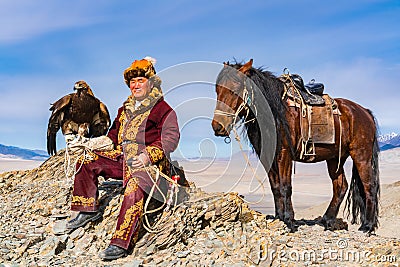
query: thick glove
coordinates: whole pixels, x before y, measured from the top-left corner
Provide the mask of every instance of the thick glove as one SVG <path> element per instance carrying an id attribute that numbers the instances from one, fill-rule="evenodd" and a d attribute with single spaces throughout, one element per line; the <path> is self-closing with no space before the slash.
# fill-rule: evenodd
<path id="1" fill-rule="evenodd" d="M 132 167 L 133 168 L 142 168 L 148 166 L 150 163 L 150 161 L 147 155 L 143 153 L 142 153 L 137 156 L 129 159 L 127 161 L 128 166 Z"/>
<path id="2" fill-rule="evenodd" d="M 92 138 L 87 139 L 87 141 L 83 143 L 88 149 L 92 150 L 105 151 L 109 151 L 113 149 L 114 147 L 113 141 L 108 137 L 106 136 L 102 136 L 98 137 Z"/>
<path id="3" fill-rule="evenodd" d="M 84 148 L 84 147 L 83 143 L 85 142 L 87 138 L 77 135 L 72 138 L 72 135 L 68 135 L 67 137 L 66 135 L 67 146 L 68 152 L 75 154 L 79 154 L 83 152 Z"/>

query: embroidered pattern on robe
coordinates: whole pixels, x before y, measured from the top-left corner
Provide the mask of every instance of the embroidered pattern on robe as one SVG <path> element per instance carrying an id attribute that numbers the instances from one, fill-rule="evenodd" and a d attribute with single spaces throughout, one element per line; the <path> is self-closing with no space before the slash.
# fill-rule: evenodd
<path id="1" fill-rule="evenodd" d="M 143 209 L 143 197 L 141 200 L 135 203 L 132 207 L 127 210 L 125 214 L 123 223 L 120 225 L 119 229 L 116 230 L 113 236 L 113 238 L 119 238 L 117 239 L 127 240 L 129 234 L 129 230 L 132 228 L 132 224 L 137 220 L 138 220 L 142 213 Z"/>
<path id="2" fill-rule="evenodd" d="M 158 162 L 162 159 L 164 158 L 164 154 L 163 150 L 155 146 L 147 146 L 146 149 L 148 155 L 153 165 L 154 164 Z"/>
<path id="3" fill-rule="evenodd" d="M 134 177 L 130 179 L 129 180 L 126 187 L 124 194 L 124 196 L 127 196 L 132 193 L 136 191 L 137 191 L 137 190 L 139 186 L 138 179 L 135 177 Z"/>
<path id="4" fill-rule="evenodd" d="M 98 155 L 97 155 L 93 152 L 89 150 L 88 149 L 85 153 L 80 156 L 79 156 L 78 160 L 78 164 L 87 164 L 92 162 L 98 159 Z"/>
<path id="5" fill-rule="evenodd" d="M 81 196 L 72 196 L 72 205 L 79 205 L 93 207 L 95 203 L 95 198 L 92 197 L 88 198 Z"/>

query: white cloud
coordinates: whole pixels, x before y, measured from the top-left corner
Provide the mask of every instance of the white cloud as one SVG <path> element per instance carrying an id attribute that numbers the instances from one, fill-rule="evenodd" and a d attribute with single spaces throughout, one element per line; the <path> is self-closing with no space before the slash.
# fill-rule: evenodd
<path id="1" fill-rule="evenodd" d="M 0 29 L 0 43 L 12 43 L 24 40 L 53 31 L 75 27 L 82 27 L 102 21 L 103 17 L 96 15 L 96 11 L 103 6 L 101 1 L 96 1 L 96 4 L 90 1 L 82 1 L 76 0 L 68 1 L 56 0 L 52 1 L 40 0 L 35 1 L 25 0 L 20 0 L 16 1 L 10 0 L 2 0 L 0 3 L 0 25 L 4 25 Z"/>

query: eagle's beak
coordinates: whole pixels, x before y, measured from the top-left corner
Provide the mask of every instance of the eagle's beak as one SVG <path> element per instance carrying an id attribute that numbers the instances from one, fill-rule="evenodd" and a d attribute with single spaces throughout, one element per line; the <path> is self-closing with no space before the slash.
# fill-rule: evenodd
<path id="1" fill-rule="evenodd" d="M 75 91 L 75 89 L 77 94 L 79 98 L 83 89 L 82 87 L 75 85 L 74 87 L 74 91 Z"/>
<path id="2" fill-rule="evenodd" d="M 73 90 L 82 90 L 85 88 L 77 84 L 75 84 L 73 88 Z"/>

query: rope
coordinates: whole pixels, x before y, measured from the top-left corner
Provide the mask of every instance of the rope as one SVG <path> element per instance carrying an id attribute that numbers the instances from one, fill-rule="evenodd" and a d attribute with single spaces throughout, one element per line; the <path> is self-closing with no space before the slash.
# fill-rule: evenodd
<path id="1" fill-rule="evenodd" d="M 339 170 L 341 162 L 341 154 L 342 138 L 342 125 L 340 117 L 340 115 L 338 116 L 339 122 L 339 133 L 340 131 L 339 136 L 339 153 L 338 164 L 336 172 L 336 174 Z"/>
<path id="2" fill-rule="evenodd" d="M 72 184 L 72 182 L 75 176 L 80 170 L 82 167 L 85 158 L 87 157 L 86 152 L 86 148 L 84 148 L 81 154 L 77 156 L 76 160 L 71 164 L 71 158 L 69 150 L 69 146 L 67 146 L 71 143 L 69 142 L 68 141 L 65 149 L 64 166 L 64 172 L 66 177 L 67 183 L 68 185 Z M 77 169 L 76 168 L 77 165 L 80 157 L 84 157 L 81 163 Z M 72 175 L 69 174 L 73 173 L 72 174 Z"/>
<path id="3" fill-rule="evenodd" d="M 299 158 L 302 159 L 306 156 L 307 152 L 307 143 L 309 142 L 311 135 L 311 111 L 312 107 L 308 107 L 304 100 L 301 96 L 299 89 L 295 85 L 290 77 L 290 73 L 281 75 L 282 79 L 281 80 L 284 85 L 284 92 L 282 97 L 282 101 L 289 93 L 290 88 L 293 94 L 292 96 L 295 102 L 300 104 L 301 115 L 303 118 L 307 116 L 308 122 L 308 132 L 307 136 L 304 135 L 303 130 L 303 121 L 301 118 L 299 119 L 301 134 L 297 148 L 298 150 L 300 147 L 300 153 Z"/>
<path id="4" fill-rule="evenodd" d="M 71 144 L 75 144 L 71 141 L 70 141 L 66 143 L 64 162 L 64 171 L 67 181 L 67 183 L 71 184 L 75 176 L 81 169 L 86 159 L 90 159 L 90 153 L 91 153 L 93 149 L 89 147 L 90 146 L 83 144 L 73 146 L 79 149 L 82 149 L 82 152 L 78 154 L 79 153 L 73 153 L 78 155 L 75 161 L 71 162 L 72 157 L 71 156 L 69 150 L 73 150 L 70 147 Z M 108 146 L 108 144 L 104 144 L 104 145 L 95 147 L 97 151 Z M 82 160 L 78 168 L 75 167 L 78 166 L 78 161 L 82 156 Z"/>
<path id="5" fill-rule="evenodd" d="M 177 182 L 173 180 L 158 169 L 157 166 L 148 166 L 156 172 L 156 176 L 155 180 L 146 168 L 146 171 L 153 183 L 153 185 L 150 191 L 147 199 L 144 206 L 143 211 L 143 218 L 144 216 L 143 226 L 147 231 L 153 233 L 157 233 L 161 231 L 161 229 L 157 229 L 161 221 L 162 220 L 157 221 L 152 227 L 149 221 L 148 215 L 156 212 L 164 208 L 166 201 L 166 197 L 158 185 L 158 181 L 160 176 L 164 177 L 168 182 L 172 183 L 172 187 L 169 190 L 177 186 Z M 70 153 L 71 147 L 70 149 L 68 145 L 72 143 L 68 142 L 65 150 L 64 171 L 69 184 L 82 167 L 86 158 L 90 157 L 89 152 L 93 151 L 88 146 L 84 145 L 76 146 L 83 151 L 78 155 L 76 160 L 72 162 Z M 163 199 L 163 205 L 157 208 L 150 210 L 148 208 L 150 201 L 154 194 L 156 190 L 159 192 Z M 174 194 L 174 205 L 175 207 L 178 200 L 178 194 L 173 191 L 172 194 Z M 83 157 L 81 163 L 77 169 L 76 167 L 78 162 L 81 157 Z M 102 146 L 96 149 L 100 149 L 108 145 Z M 142 163 L 144 167 L 144 162 L 140 159 Z"/>
<path id="6" fill-rule="evenodd" d="M 235 135 L 235 139 L 236 139 L 238 143 L 243 156 L 247 164 L 250 168 L 252 170 L 253 174 L 257 179 L 257 180 L 261 186 L 262 190 L 262 196 L 260 200 L 255 202 L 251 202 L 244 199 L 242 200 L 246 203 L 252 205 L 260 203 L 264 198 L 266 194 L 265 191 L 265 187 L 263 181 L 260 179 L 255 170 L 251 164 L 249 159 L 248 157 L 244 152 L 242 144 L 240 140 L 240 138 L 236 130 L 236 128 L 233 128 L 233 131 Z M 239 181 L 242 179 L 241 177 Z"/>
<path id="7" fill-rule="evenodd" d="M 158 185 L 158 182 L 160 175 L 173 185 L 168 189 L 171 190 L 171 194 L 175 195 L 174 207 L 176 207 L 177 202 L 178 198 L 178 192 L 175 193 L 174 188 L 179 184 L 168 176 L 161 172 L 157 166 L 152 165 L 148 167 L 151 168 L 156 172 L 156 178 L 153 180 L 152 176 L 147 169 L 145 169 L 147 173 L 151 179 L 153 183 L 153 185 L 149 193 L 143 209 L 143 218 L 144 216 L 143 226 L 145 230 L 151 233 L 158 233 L 163 230 L 158 227 L 162 220 L 158 220 L 152 227 L 149 221 L 148 214 L 151 214 L 161 210 L 165 207 L 167 199 L 165 195 L 162 191 Z M 161 202 L 164 204 L 159 207 L 149 211 L 148 208 L 149 203 L 155 192 L 156 188 L 164 200 Z M 172 212 L 172 215 L 175 210 L 175 208 Z"/>
<path id="8" fill-rule="evenodd" d="M 161 231 L 161 229 L 157 229 L 158 225 L 160 224 L 161 220 L 156 221 L 154 225 L 152 227 L 150 224 L 147 214 L 151 214 L 156 212 L 164 208 L 166 200 L 165 196 L 159 187 L 157 183 L 160 175 L 160 170 L 156 167 L 155 167 L 157 171 L 156 172 L 156 177 L 153 181 L 152 177 L 146 169 L 146 171 L 150 177 L 153 183 L 153 185 L 150 191 L 147 199 L 144 206 L 143 211 L 143 215 L 144 219 L 143 226 L 146 230 L 147 231 L 153 233 L 157 233 Z M 148 210 L 148 206 L 153 195 L 154 195 L 155 187 L 159 191 L 163 198 L 163 205 L 157 208 L 150 210 Z"/>
<path id="9" fill-rule="evenodd" d="M 250 122 L 254 122 L 256 119 L 257 111 L 256 106 L 252 104 L 254 96 L 252 91 L 251 99 L 248 97 L 249 93 L 246 86 L 246 81 L 244 81 L 244 86 L 242 98 L 242 102 L 239 106 L 236 112 L 227 112 L 217 109 L 213 110 L 215 115 L 219 115 L 233 117 L 232 123 L 227 126 L 227 131 L 231 127 L 235 135 L 235 139 L 236 139 L 238 143 L 243 156 L 248 166 L 249 166 L 260 185 L 261 185 L 263 194 L 260 200 L 255 202 L 251 202 L 244 199 L 242 200 L 248 204 L 257 204 L 261 202 L 266 195 L 264 183 L 262 181 L 258 176 L 255 170 L 252 166 L 247 156 L 244 152 L 243 146 L 241 142 L 238 134 L 236 128 L 237 128 Z M 244 117 L 243 122 L 239 126 L 235 126 L 238 118 L 243 109 L 246 111 L 246 115 Z M 255 112 L 255 117 L 252 119 L 246 120 L 249 114 L 250 110 L 249 106 L 247 106 L 251 104 Z M 242 178 L 240 178 L 239 183 Z"/>

